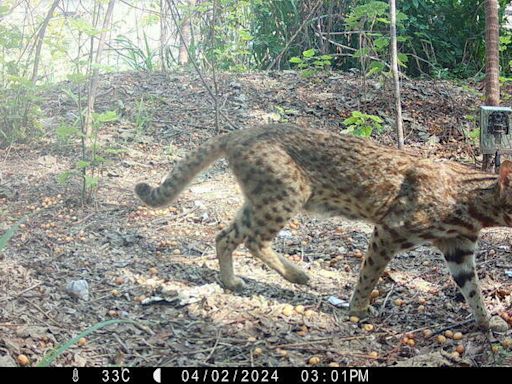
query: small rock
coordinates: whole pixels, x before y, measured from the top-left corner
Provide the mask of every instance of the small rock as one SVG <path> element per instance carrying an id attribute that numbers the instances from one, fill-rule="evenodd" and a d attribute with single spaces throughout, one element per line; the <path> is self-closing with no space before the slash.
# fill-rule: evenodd
<path id="1" fill-rule="evenodd" d="M 76 298 L 85 300 L 85 301 L 89 300 L 89 289 L 88 282 L 85 280 L 75 280 L 77 281 L 72 281 L 67 284 L 66 288 L 66 292 L 71 296 Z"/>
<path id="2" fill-rule="evenodd" d="M 349 302 L 340 299 L 334 296 L 330 296 L 328 299 L 328 302 L 333 305 L 340 308 L 348 308 L 349 306 Z"/>
<path id="3" fill-rule="evenodd" d="M 290 230 L 284 229 L 278 233 L 277 237 L 282 238 L 283 238 L 287 239 L 292 238 L 292 234 Z"/>

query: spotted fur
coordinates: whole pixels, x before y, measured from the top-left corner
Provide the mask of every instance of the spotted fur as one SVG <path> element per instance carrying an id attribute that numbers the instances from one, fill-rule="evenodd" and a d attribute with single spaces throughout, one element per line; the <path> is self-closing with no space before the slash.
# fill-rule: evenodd
<path id="1" fill-rule="evenodd" d="M 424 244 L 433 244 L 443 252 L 450 272 L 471 308 L 477 324 L 487 329 L 490 317 L 485 307 L 474 266 L 474 256 L 477 239 L 482 228 L 496 226 L 512 226 L 512 189 L 510 183 L 512 163 L 507 161 L 502 164 L 500 176 L 487 174 L 453 162 L 422 159 L 402 151 L 377 145 L 372 141 L 348 135 L 339 135 L 287 125 L 270 125 L 235 132 L 214 138 L 183 159 L 165 179 L 159 187 L 153 188 L 143 182 L 134 188 L 138 196 L 147 204 L 154 207 L 170 204 L 197 173 L 221 156 L 226 158 L 245 195 L 245 202 L 232 223 L 217 235 L 216 244 L 221 280 L 228 289 L 240 289 L 243 283 L 233 272 L 232 253 L 243 241 L 251 253 L 291 282 L 305 284 L 309 277 L 300 269 L 272 250 L 272 240 L 293 216 L 301 210 L 364 220 L 375 225 L 373 233 L 350 304 L 351 312 L 361 316 L 368 311 L 370 300 L 370 294 L 389 261 L 399 252 Z"/>

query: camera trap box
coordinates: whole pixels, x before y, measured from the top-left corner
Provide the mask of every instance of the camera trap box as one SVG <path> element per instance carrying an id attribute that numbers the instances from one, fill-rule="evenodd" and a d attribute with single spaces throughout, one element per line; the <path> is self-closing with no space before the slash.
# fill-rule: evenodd
<path id="1" fill-rule="evenodd" d="M 512 128 L 511 124 L 512 112 L 512 108 L 497 106 L 480 106 L 480 147 L 482 154 L 495 154 L 496 152 L 505 153 L 512 153 Z"/>

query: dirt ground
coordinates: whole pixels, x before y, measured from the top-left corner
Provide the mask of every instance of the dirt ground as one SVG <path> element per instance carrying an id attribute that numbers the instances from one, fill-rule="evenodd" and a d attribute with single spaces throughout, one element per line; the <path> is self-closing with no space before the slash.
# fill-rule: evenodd
<path id="1" fill-rule="evenodd" d="M 193 74 L 172 75 L 130 73 L 105 76 L 100 89 L 97 110 L 116 108 L 122 119 L 100 130 L 100 143 L 120 150 L 101 169 L 100 187 L 91 204 L 81 206 L 78 179 L 62 185 L 56 180 L 78 160 L 78 143 L 60 143 L 54 129 L 72 113 L 72 103 L 57 89 L 43 95 L 47 137 L 0 150 L 0 234 L 26 214 L 27 218 L 0 257 L 0 365 L 18 365 L 17 356 L 25 354 L 34 366 L 53 349 L 97 323 L 111 319 L 134 320 L 102 327 L 55 359 L 54 366 L 305 366 L 315 364 L 326 366 L 512 366 L 512 351 L 501 344 L 511 334 L 485 334 L 474 329 L 469 311 L 450 276 L 438 251 L 426 246 L 396 256 L 377 286 L 379 292 L 373 304 L 379 315 L 362 322 L 351 322 L 344 309 L 354 286 L 371 229 L 368 225 L 339 218 L 326 219 L 302 215 L 291 221 L 275 240 L 275 248 L 306 270 L 312 281 L 307 287 L 290 284 L 250 255 L 243 246 L 235 252 L 235 271 L 246 281 L 246 289 L 238 294 L 220 288 L 214 245 L 216 233 L 230 221 L 243 200 L 224 159 L 196 178 L 170 209 L 156 210 L 143 208 L 132 193 L 136 181 L 158 182 L 182 155 L 217 132 L 207 91 Z M 357 75 L 326 75 L 306 80 L 288 71 L 280 73 L 221 76 L 220 83 L 222 108 L 232 123 L 221 126 L 225 130 L 278 120 L 336 131 L 351 110 L 359 109 L 382 116 L 388 128 L 392 121 L 386 88 L 376 81 L 367 83 L 364 90 Z M 476 149 L 464 138 L 465 116 L 476 113 L 479 102 L 479 87 L 463 88 L 446 82 L 406 81 L 403 87 L 408 149 L 424 156 L 436 156 L 471 163 Z M 477 257 L 479 274 L 487 306 L 494 313 L 512 315 L 512 270 L 510 229 L 500 228 L 483 232 Z M 67 284 L 84 279 L 90 288 L 88 300 L 68 293 Z M 141 98 L 149 125 L 142 131 L 133 124 L 141 114 Z M 436 340 L 448 330 L 462 333 L 462 339 Z M 392 146 L 392 134 L 384 132 L 375 139 Z"/>

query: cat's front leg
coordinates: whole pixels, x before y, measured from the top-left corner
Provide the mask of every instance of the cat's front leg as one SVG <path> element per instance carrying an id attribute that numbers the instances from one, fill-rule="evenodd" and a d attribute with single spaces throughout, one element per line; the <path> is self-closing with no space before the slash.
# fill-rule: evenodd
<path id="1" fill-rule="evenodd" d="M 369 244 L 367 253 L 361 268 L 358 281 L 350 301 L 350 314 L 362 318 L 367 316 L 370 306 L 370 296 L 372 291 L 376 285 L 380 276 L 389 262 L 395 255 L 400 248 L 400 244 L 393 240 L 393 236 L 381 226 L 376 226 Z"/>
<path id="2" fill-rule="evenodd" d="M 436 245 L 443 253 L 449 269 L 453 278 L 471 309 L 476 322 L 479 327 L 483 329 L 491 329 L 497 331 L 506 331 L 508 326 L 504 320 L 497 316 L 491 317 L 485 306 L 478 278 L 475 269 L 475 256 L 476 242 L 466 238 L 456 238 L 437 242 Z"/>

